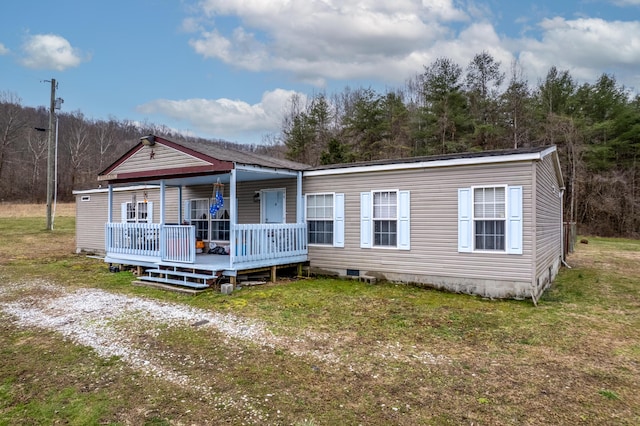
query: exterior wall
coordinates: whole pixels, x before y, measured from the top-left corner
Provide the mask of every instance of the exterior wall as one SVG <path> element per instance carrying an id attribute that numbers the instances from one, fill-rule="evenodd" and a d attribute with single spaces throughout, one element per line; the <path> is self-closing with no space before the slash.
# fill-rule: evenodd
<path id="1" fill-rule="evenodd" d="M 516 163 L 462 166 L 393 171 L 317 176 L 305 176 L 303 184 L 303 193 L 336 192 L 345 194 L 345 248 L 309 245 L 309 255 L 312 272 L 346 275 L 346 269 L 359 270 L 361 277 L 422 284 L 451 291 L 476 294 L 489 297 L 531 297 L 533 260 L 532 172 L 534 167 L 530 161 Z M 458 189 L 472 186 L 505 185 L 523 185 L 523 255 L 498 253 L 458 253 Z M 389 189 L 410 190 L 410 210 L 411 248 L 407 251 L 385 248 L 360 249 L 360 192 Z"/>
<path id="2" fill-rule="evenodd" d="M 238 182 L 236 190 L 236 195 L 238 199 L 238 223 L 243 224 L 255 224 L 260 223 L 260 202 L 255 202 L 254 199 L 255 192 L 266 189 L 276 189 L 281 188 L 285 189 L 286 211 L 286 223 L 296 223 L 296 203 L 297 181 L 294 177 L 290 179 L 278 179 Z M 185 187 L 183 190 L 183 200 L 199 198 L 211 198 L 213 194 L 213 189 L 212 185 L 201 185 L 199 186 Z M 225 184 L 223 192 L 223 197 L 229 197 L 229 185 Z"/>
<path id="3" fill-rule="evenodd" d="M 285 219 L 286 223 L 296 223 L 296 210 L 297 182 L 296 178 L 289 178 L 285 179 L 277 179 L 254 181 L 238 182 L 237 192 L 238 202 L 238 223 L 243 223 L 247 224 L 254 223 L 260 223 L 260 203 L 253 201 L 254 195 L 256 191 L 271 189 L 285 189 L 286 215 Z"/>
<path id="4" fill-rule="evenodd" d="M 554 168 L 555 155 L 547 155 L 544 159 L 536 164 L 536 186 L 535 193 L 536 203 L 535 226 L 535 270 L 536 298 L 551 284 L 557 274 L 560 267 L 562 254 L 562 198 L 560 194 L 560 185 Z"/>
<path id="5" fill-rule="evenodd" d="M 114 169 L 110 174 L 115 174 L 137 172 L 179 168 L 208 165 L 209 163 L 194 157 L 188 155 L 169 147 L 159 144 L 150 147 L 144 146 L 124 162 Z M 151 153 L 153 149 L 153 158 L 151 158 Z"/>
<path id="6" fill-rule="evenodd" d="M 98 189 L 91 191 L 79 191 L 76 195 L 76 253 L 84 252 L 104 254 L 105 250 L 105 225 L 108 220 L 108 189 Z M 121 203 L 130 202 L 134 193 L 138 201 L 143 200 L 145 188 L 133 190 L 128 189 L 114 188 L 113 197 L 113 222 L 121 222 Z M 176 188 L 167 187 L 165 198 L 165 222 L 178 222 L 178 192 Z M 152 223 L 160 223 L 160 192 L 158 188 L 147 188 L 148 201 L 153 202 Z M 82 201 L 83 197 L 89 196 L 89 200 Z"/>

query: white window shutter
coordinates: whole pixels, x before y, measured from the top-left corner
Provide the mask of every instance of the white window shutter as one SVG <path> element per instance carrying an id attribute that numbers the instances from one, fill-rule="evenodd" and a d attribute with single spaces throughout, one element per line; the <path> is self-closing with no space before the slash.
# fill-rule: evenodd
<path id="1" fill-rule="evenodd" d="M 401 250 L 410 250 L 410 191 L 399 191 L 399 211 L 398 248 Z"/>
<path id="2" fill-rule="evenodd" d="M 150 202 L 150 201 L 146 203 L 147 205 L 147 223 L 153 223 L 153 202 Z"/>
<path id="3" fill-rule="evenodd" d="M 127 223 L 127 204 L 129 203 L 123 202 L 125 203 L 121 203 L 121 222 L 125 223 L 126 221 Z"/>
<path id="4" fill-rule="evenodd" d="M 334 238 L 333 247 L 344 247 L 345 232 L 344 207 L 345 194 L 341 193 L 339 194 L 335 194 L 334 199 Z"/>
<path id="5" fill-rule="evenodd" d="M 522 254 L 523 250 L 523 211 L 522 186 L 510 186 L 508 189 L 508 200 L 507 223 L 508 228 L 507 233 L 507 253 L 512 254 Z"/>
<path id="6" fill-rule="evenodd" d="M 372 215 L 371 192 L 363 192 L 359 195 L 361 196 L 360 205 L 361 214 L 360 245 L 361 248 L 372 248 Z"/>
<path id="7" fill-rule="evenodd" d="M 472 241 L 472 235 L 473 221 L 471 216 L 472 212 L 472 207 L 471 203 L 472 197 L 472 192 L 471 188 L 458 188 L 458 252 L 472 252 L 473 248 Z"/>

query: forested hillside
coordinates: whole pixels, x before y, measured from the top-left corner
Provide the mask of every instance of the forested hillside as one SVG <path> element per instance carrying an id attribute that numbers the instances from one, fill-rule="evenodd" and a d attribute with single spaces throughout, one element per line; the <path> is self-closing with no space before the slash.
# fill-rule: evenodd
<path id="1" fill-rule="evenodd" d="M 512 64 L 509 74 L 502 74 L 500 64 L 483 51 L 464 67 L 446 58 L 438 59 L 400 88 L 381 93 L 371 88 L 346 88 L 340 93 L 318 93 L 307 100 L 293 98 L 283 121 L 279 140 L 268 146 L 240 145 L 222 141 L 210 142 L 287 158 L 312 165 L 506 148 L 555 145 L 559 148 L 565 183 L 565 220 L 576 221 L 582 233 L 640 238 L 640 196 L 638 162 L 640 151 L 640 97 L 617 82 L 614 76 L 604 74 L 595 82 L 578 84 L 569 72 L 551 68 L 545 79 L 533 87 L 527 82 L 517 64 Z M 72 200 L 72 190 L 96 187 L 98 173 L 133 146 L 143 134 L 153 133 L 178 141 L 188 138 L 162 126 L 128 121 L 91 119 L 78 112 L 59 112 L 58 199 Z M 47 132 L 35 129 L 48 127 L 48 109 L 22 106 L 19 94 L 0 92 L 0 201 L 44 202 L 46 194 Z"/>
<path id="2" fill-rule="evenodd" d="M 604 74 L 593 83 L 578 84 L 569 72 L 551 68 L 543 81 L 531 88 L 517 64 L 512 64 L 506 75 L 491 55 L 482 52 L 464 67 L 446 58 L 436 60 L 401 88 L 380 93 L 370 88 L 346 89 L 341 93 L 318 93 L 306 102 L 294 98 L 283 124 L 282 135 L 288 158 L 313 165 L 482 150 L 553 145 L 558 146 L 565 183 L 565 220 L 578 222 L 580 232 L 611 236 L 640 237 L 640 196 L 638 163 L 640 152 L 640 97 L 619 84 L 613 76 Z"/>
<path id="3" fill-rule="evenodd" d="M 173 132 L 165 126 L 112 119 L 108 120 L 96 120 L 87 118 L 79 111 L 70 113 L 57 111 L 59 125 L 58 132 L 58 199 L 64 201 L 73 201 L 72 191 L 78 189 L 96 188 L 98 184 L 97 177 L 99 173 L 134 146 L 142 136 L 153 133 L 177 141 L 188 139 L 196 140 L 201 138 L 189 137 Z M 0 92 L 0 201 L 44 202 L 46 198 L 48 124 L 49 116 L 48 108 L 43 107 L 39 108 L 23 107 L 17 94 Z M 266 147 L 251 145 L 243 145 L 218 140 L 210 142 L 245 150 L 264 152 Z M 278 147 L 271 147 L 271 151 L 277 154 Z"/>

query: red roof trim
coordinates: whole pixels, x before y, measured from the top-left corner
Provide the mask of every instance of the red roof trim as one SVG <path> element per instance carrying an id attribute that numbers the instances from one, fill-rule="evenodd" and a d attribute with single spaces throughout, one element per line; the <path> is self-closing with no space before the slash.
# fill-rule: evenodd
<path id="1" fill-rule="evenodd" d="M 100 175 L 98 181 L 120 182 L 136 180 L 142 180 L 146 178 L 152 178 L 163 177 L 167 179 L 186 176 L 190 175 L 224 173 L 230 172 L 233 168 L 233 164 L 229 162 L 222 162 L 218 161 L 218 164 L 212 165 L 189 167 L 166 169 L 157 169 L 144 171 L 123 173 L 112 175 L 106 174 Z"/>
<path id="2" fill-rule="evenodd" d="M 155 136 L 155 142 L 163 145 L 211 164 L 211 166 L 200 166 L 188 168 L 176 169 L 165 169 L 150 171 L 126 173 L 126 179 L 138 177 L 155 177 L 167 174 L 171 174 L 171 170 L 183 171 L 190 170 L 186 173 L 202 173 L 198 169 L 203 168 L 203 171 L 209 172 L 222 171 L 230 171 L 234 167 L 232 162 L 221 160 L 190 149 L 171 141 Z M 97 176 L 99 181 L 108 181 L 110 173 L 126 161 L 145 146 L 140 142 L 132 148 L 115 162 Z M 116 180 L 120 180 L 120 177 L 124 174 L 118 174 Z M 177 174 L 183 174 L 182 171 Z"/>

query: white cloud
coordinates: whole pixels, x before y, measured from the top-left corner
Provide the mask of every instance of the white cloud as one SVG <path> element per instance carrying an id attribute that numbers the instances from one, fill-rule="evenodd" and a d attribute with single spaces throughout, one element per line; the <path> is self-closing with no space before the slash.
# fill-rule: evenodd
<path id="1" fill-rule="evenodd" d="M 624 7 L 627 6 L 640 6 L 640 0 L 613 0 L 612 3 L 618 6 Z"/>
<path id="2" fill-rule="evenodd" d="M 41 34 L 28 37 L 23 46 L 24 55 L 20 62 L 25 66 L 29 68 L 40 69 L 52 69 L 60 71 L 77 66 L 84 60 L 78 50 L 72 47 L 70 43 L 63 37 L 53 34 Z"/>
<path id="3" fill-rule="evenodd" d="M 259 142 L 260 135 L 267 132 L 277 132 L 280 128 L 283 116 L 292 97 L 297 92 L 281 89 L 264 92 L 260 102 L 252 105 L 243 101 L 223 98 L 217 99 L 196 99 L 174 100 L 160 99 L 138 106 L 138 111 L 145 114 L 161 114 L 172 119 L 188 123 L 196 131 L 218 138 L 243 142 L 248 138 L 255 139 L 248 142 Z M 298 95 L 305 99 L 304 95 Z"/>
<path id="4" fill-rule="evenodd" d="M 416 56 L 437 41 L 448 36 L 452 32 L 444 24 L 468 20 L 467 14 L 454 6 L 453 0 L 398 0 L 391 2 L 384 0 L 345 0 L 341 1 L 323 0 L 301 1 L 275 0 L 267 2 L 260 0 L 204 0 L 201 4 L 204 15 L 210 17 L 209 30 L 201 30 L 189 43 L 199 55 L 252 71 L 281 70 L 293 72 L 300 80 L 322 82 L 325 78 L 342 79 L 369 77 L 399 81 L 407 77 L 409 70 L 396 74 L 399 64 L 414 64 Z M 217 16 L 233 16 L 239 18 L 241 25 L 226 31 L 213 25 Z M 182 27 L 195 28 L 192 18 L 187 18 Z M 204 20 L 198 20 L 200 26 L 205 26 Z"/>
<path id="5" fill-rule="evenodd" d="M 640 67 L 640 21 L 607 21 L 600 19 L 586 19 L 566 20 L 562 18 L 544 19 L 539 25 L 542 30 L 541 39 L 521 39 L 520 61 L 526 69 L 541 77 L 545 76 L 549 68 L 553 65 L 562 70 L 569 70 L 574 78 L 592 82 L 604 72 L 616 74 L 619 81 L 627 80 L 627 84 L 631 84 L 640 87 L 640 75 L 636 72 Z"/>
<path id="6" fill-rule="evenodd" d="M 4 46 L 4 44 L 0 43 L 0 55 L 4 55 L 9 53 L 9 49 Z"/>

